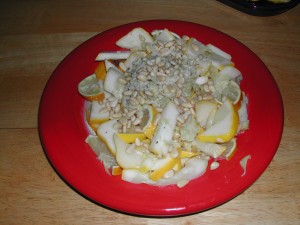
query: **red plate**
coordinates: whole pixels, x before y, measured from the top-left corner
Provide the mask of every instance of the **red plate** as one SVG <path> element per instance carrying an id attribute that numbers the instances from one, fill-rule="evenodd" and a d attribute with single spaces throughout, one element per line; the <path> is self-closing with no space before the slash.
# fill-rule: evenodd
<path id="1" fill-rule="evenodd" d="M 264 64 L 252 51 L 230 36 L 209 27 L 193 23 L 178 21 L 161 20 L 157 21 L 146 21 L 128 24 L 105 31 L 93 37 L 82 44 L 69 54 L 59 65 L 50 78 L 46 86 L 40 103 L 39 120 L 39 127 L 40 135 L 45 152 L 50 162 L 61 177 L 73 188 L 87 198 L 103 206 L 119 211 L 132 214 L 150 216 L 172 216 L 189 214 L 206 210 L 219 205 L 235 197 L 244 191 L 255 182 L 268 166 L 276 152 L 281 138 L 283 126 L 283 108 L 281 96 L 277 86 L 271 74 Z M 166 28 L 180 35 L 186 35 L 193 37 L 206 44 L 211 43 L 232 55 L 232 60 L 243 75 L 242 87 L 249 99 L 248 111 L 251 129 L 238 136 L 238 151 L 230 161 L 222 161 L 220 167 L 213 171 L 208 170 L 202 177 L 192 181 L 182 189 L 175 186 L 157 187 L 144 184 L 133 184 L 122 181 L 119 176 L 115 177 L 108 175 L 94 153 L 85 142 L 88 132 L 85 127 L 83 113 L 84 101 L 77 91 L 77 84 L 84 78 L 93 73 L 97 64 L 94 60 L 100 51 L 119 50 L 115 42 L 135 27 L 142 27 L 150 32 L 153 30 Z M 248 162 L 246 175 L 242 177 L 243 171 L 239 161 L 248 154 L 252 156 Z"/>

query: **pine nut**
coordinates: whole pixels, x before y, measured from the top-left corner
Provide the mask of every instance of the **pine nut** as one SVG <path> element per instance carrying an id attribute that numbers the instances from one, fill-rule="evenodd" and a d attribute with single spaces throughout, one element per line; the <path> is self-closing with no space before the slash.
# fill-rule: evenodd
<path id="1" fill-rule="evenodd" d="M 220 162 L 215 161 L 211 163 L 210 168 L 212 170 L 214 170 L 218 168 L 220 164 L 218 163 Z"/>

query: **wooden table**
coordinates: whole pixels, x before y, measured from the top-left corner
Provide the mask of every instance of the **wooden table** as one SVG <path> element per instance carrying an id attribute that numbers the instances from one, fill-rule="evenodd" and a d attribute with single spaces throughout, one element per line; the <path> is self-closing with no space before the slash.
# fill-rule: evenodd
<path id="1" fill-rule="evenodd" d="M 157 0 L 141 1 L 137 0 L 125 1 L 117 0 L 113 1 L 89 0 L 83 1 L 53 0 L 51 1 L 1 1 L 0 6 L 0 144 L 0 224 L 128 224 L 213 224 L 300 224 L 300 137 L 299 133 L 300 125 L 300 78 L 298 77 L 300 68 L 300 6 L 280 15 L 269 17 L 256 17 L 245 14 L 215 1 L 185 1 L 181 0 L 167 1 Z M 230 201 L 216 208 L 189 216 L 164 219 L 158 219 L 130 216 L 107 209 L 93 203 L 78 194 L 63 182 L 50 165 L 45 156 L 39 139 L 37 119 L 40 98 L 44 87 L 51 74 L 60 61 L 73 49 L 84 41 L 98 33 L 110 28 L 130 22 L 150 19 L 172 19 L 189 21 L 207 25 L 231 35 L 246 45 L 258 55 L 271 71 L 280 89 L 283 99 L 285 111 L 285 122 L 282 140 L 276 155 L 267 170 L 247 191 Z"/>

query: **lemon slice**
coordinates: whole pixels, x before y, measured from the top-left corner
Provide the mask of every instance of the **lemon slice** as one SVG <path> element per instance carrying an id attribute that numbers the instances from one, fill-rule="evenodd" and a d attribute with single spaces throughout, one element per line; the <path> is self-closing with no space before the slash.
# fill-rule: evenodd
<path id="1" fill-rule="evenodd" d="M 210 113 L 207 119 L 205 126 L 206 129 L 210 128 L 213 124 L 215 116 L 217 109 L 218 108 L 214 109 L 210 112 Z M 200 130 L 199 133 L 200 135 Z"/>
<path id="2" fill-rule="evenodd" d="M 168 171 L 172 169 L 177 163 L 180 159 L 179 157 L 173 158 L 169 157 L 165 157 L 167 158 L 158 159 L 151 170 L 153 170 L 153 172 L 150 172 L 149 178 L 155 181 L 156 181 L 163 177 L 164 174 Z"/>
<path id="3" fill-rule="evenodd" d="M 221 156 L 221 155 L 226 149 L 226 147 L 220 144 L 213 143 L 203 142 L 196 140 L 193 144 L 194 147 L 199 151 L 204 153 L 209 156 L 213 158 L 217 158 L 217 157 Z"/>
<path id="4" fill-rule="evenodd" d="M 114 167 L 113 165 L 111 169 L 111 173 L 113 176 L 117 176 L 122 174 L 122 170 L 123 170 L 120 166 L 116 165 Z"/>
<path id="5" fill-rule="evenodd" d="M 100 61 L 98 65 L 95 70 L 95 74 L 97 78 L 97 79 L 102 80 L 104 80 L 106 75 L 106 68 L 105 61 Z"/>
<path id="6" fill-rule="evenodd" d="M 106 110 L 106 105 L 103 103 L 99 103 L 99 101 L 93 101 L 91 105 L 90 117 L 89 118 L 89 123 L 93 128 L 97 128 L 98 125 L 108 120 L 109 120 L 109 112 L 110 111 Z M 102 113 L 99 113 L 100 112 Z"/>
<path id="7" fill-rule="evenodd" d="M 222 91 L 222 96 L 224 96 L 230 100 L 231 100 L 234 105 L 238 103 L 240 100 L 242 95 L 241 94 L 241 90 L 239 86 L 235 81 L 231 80 L 230 80 L 227 86 Z"/>
<path id="8" fill-rule="evenodd" d="M 154 154 L 150 153 L 145 153 L 144 156 L 145 158 L 141 166 L 138 170 L 143 173 L 145 173 L 149 172 L 154 165 L 158 159 Z"/>
<path id="9" fill-rule="evenodd" d="M 179 161 L 174 165 L 173 170 L 176 172 L 181 170 L 183 166 L 183 164 L 181 160 L 177 160 Z"/>
<path id="10" fill-rule="evenodd" d="M 140 125 L 142 128 L 143 133 L 144 133 L 147 138 L 152 139 L 155 131 L 156 127 L 154 124 L 155 117 L 157 113 L 155 108 L 149 105 L 145 105 L 143 109 L 143 116 L 144 114 L 142 121 Z"/>
<path id="11" fill-rule="evenodd" d="M 144 157 L 142 152 L 135 149 L 135 144 L 129 144 L 125 142 L 117 135 L 113 135 L 113 139 L 116 147 L 116 160 L 119 166 L 125 169 L 139 169 L 142 164 L 144 160 Z"/>
<path id="12" fill-rule="evenodd" d="M 134 143 L 137 138 L 142 141 L 146 139 L 147 138 L 145 134 L 143 133 L 117 133 L 117 134 L 121 139 L 127 143 Z"/>
<path id="13" fill-rule="evenodd" d="M 105 95 L 103 91 L 103 81 L 97 79 L 96 75 L 94 74 L 85 78 L 79 83 L 78 88 L 78 92 L 85 98 L 89 101 L 97 100 L 101 101 L 104 99 Z"/>
<path id="14" fill-rule="evenodd" d="M 163 178 L 157 181 L 157 185 L 163 186 L 173 184 L 178 184 L 183 182 L 184 181 L 189 181 L 197 178 L 204 174 L 207 168 L 208 162 L 207 160 L 196 158 L 198 157 L 195 157 L 188 159 L 185 163 L 184 167 L 179 171 L 174 174 L 175 175 L 168 178 Z"/>
<path id="15" fill-rule="evenodd" d="M 168 185 L 175 184 L 184 180 L 192 180 L 197 178 L 204 174 L 206 170 L 208 165 L 208 161 L 206 160 L 200 159 L 193 157 L 195 158 L 188 159 L 184 167 L 173 176 L 166 178 L 162 178 L 155 181 L 149 178 L 148 173 L 142 173 L 141 171 L 134 169 L 124 169 L 122 172 L 122 180 L 137 184 L 139 183 L 143 183 L 152 184 L 160 186 L 164 186 Z"/>
<path id="16" fill-rule="evenodd" d="M 179 157 L 182 158 L 191 158 L 195 156 L 199 155 L 199 152 L 194 152 L 183 150 L 181 151 L 180 152 Z"/>
<path id="17" fill-rule="evenodd" d="M 226 150 L 221 154 L 228 160 L 230 160 L 233 156 L 237 150 L 237 147 L 236 138 L 231 139 L 229 142 L 222 144 L 221 145 L 225 147 L 226 147 Z"/>
<path id="18" fill-rule="evenodd" d="M 197 135 L 197 139 L 202 142 L 212 142 L 217 143 L 217 142 L 221 143 L 230 141 L 236 134 L 238 129 L 239 123 L 239 116 L 231 101 L 227 100 L 217 109 L 214 120 L 212 126 L 205 130 L 204 132 Z"/>
<path id="19" fill-rule="evenodd" d="M 199 123 L 201 127 L 205 127 L 209 118 L 209 116 L 213 113 L 211 113 L 212 111 L 217 109 L 217 103 L 208 101 L 201 101 L 197 103 L 195 107 L 196 117 L 197 122 Z"/>
<path id="20" fill-rule="evenodd" d="M 123 169 L 121 179 L 128 182 L 136 184 L 145 183 L 154 185 L 156 182 L 150 179 L 148 173 L 144 173 L 139 170 L 135 169 Z"/>
<path id="21" fill-rule="evenodd" d="M 225 99 L 229 99 L 234 105 L 238 104 L 241 100 L 242 96 L 242 93 L 239 84 L 233 80 L 228 80 L 230 79 L 224 76 L 221 76 L 215 80 L 215 90 L 216 88 L 215 96 L 216 100 L 221 103 L 225 101 Z"/>

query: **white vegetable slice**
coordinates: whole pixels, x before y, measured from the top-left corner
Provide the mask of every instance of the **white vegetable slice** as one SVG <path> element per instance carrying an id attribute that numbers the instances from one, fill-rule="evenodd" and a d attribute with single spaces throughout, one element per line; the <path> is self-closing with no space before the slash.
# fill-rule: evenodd
<path id="1" fill-rule="evenodd" d="M 117 66 L 110 61 L 108 60 L 104 60 L 105 66 L 106 71 L 107 71 L 111 68 L 113 68 L 117 70 L 121 73 L 123 73 Z"/>
<path id="2" fill-rule="evenodd" d="M 197 57 L 201 54 L 206 50 L 207 50 L 206 46 L 202 44 L 202 43 L 197 40 L 193 38 L 190 38 L 187 44 L 187 49 L 186 54 L 191 56 L 193 57 Z"/>
<path id="3" fill-rule="evenodd" d="M 114 124 L 118 123 L 117 122 L 117 119 L 112 119 L 114 120 L 110 120 L 99 125 L 97 132 L 98 137 L 105 143 L 113 155 L 117 154 L 116 153 L 116 147 L 114 141 L 114 137 L 113 139 L 114 134 L 118 132 L 118 129 L 114 128 Z"/>
<path id="4" fill-rule="evenodd" d="M 219 76 L 223 76 L 223 75 L 228 77 L 230 79 L 234 79 L 240 76 L 241 76 L 241 72 L 236 68 L 232 66 L 226 66 L 219 72 Z"/>
<path id="5" fill-rule="evenodd" d="M 179 115 L 179 112 L 175 104 L 171 102 L 170 101 L 164 109 L 161 116 L 160 122 L 157 127 L 151 142 L 150 149 L 152 152 L 160 156 L 165 156 L 168 152 L 173 135 L 177 120 L 177 116 Z"/>
<path id="6" fill-rule="evenodd" d="M 147 31 L 142 28 L 135 28 L 127 34 L 121 38 L 116 42 L 116 45 L 123 48 L 130 49 L 136 48 L 141 49 L 142 47 L 142 43 L 141 39 L 144 39 L 145 42 L 151 43 L 153 42 L 153 38 L 152 37 Z"/>
<path id="7" fill-rule="evenodd" d="M 100 52 L 97 56 L 95 60 L 97 61 L 110 60 L 110 59 L 114 60 L 127 59 L 129 56 L 130 55 L 130 51 L 107 51 L 103 52 Z"/>
<path id="8" fill-rule="evenodd" d="M 213 53 L 209 56 L 210 62 L 211 60 L 212 65 L 220 69 L 221 68 L 225 66 L 232 65 L 233 65 L 233 62 L 228 59 L 221 56 L 215 53 Z"/>
<path id="9" fill-rule="evenodd" d="M 207 44 L 207 46 L 211 51 L 220 56 L 230 61 L 232 57 L 231 56 L 231 55 L 225 52 L 219 48 L 211 44 Z"/>
<path id="10" fill-rule="evenodd" d="M 124 85 L 119 83 L 118 80 L 120 78 L 124 75 L 118 70 L 113 67 L 111 67 L 107 72 L 104 83 L 104 90 L 115 96 L 116 98 L 121 99 L 124 86 Z"/>
<path id="11" fill-rule="evenodd" d="M 165 30 L 162 30 L 156 38 L 156 40 L 163 42 L 169 42 L 175 39 L 174 35 L 167 29 L 163 29 Z"/>
<path id="12" fill-rule="evenodd" d="M 165 30 L 153 30 L 151 33 L 151 34 L 154 38 L 155 40 L 156 38 L 160 33 L 164 31 Z M 174 37 L 178 39 L 181 38 L 180 35 L 177 34 L 173 32 L 169 31 Z"/>
<path id="13" fill-rule="evenodd" d="M 151 180 L 148 173 L 144 173 L 138 170 L 134 169 L 123 169 L 122 174 L 122 175 L 121 179 L 128 182 L 136 184 L 144 183 L 149 184 L 155 185 L 155 181 Z"/>

